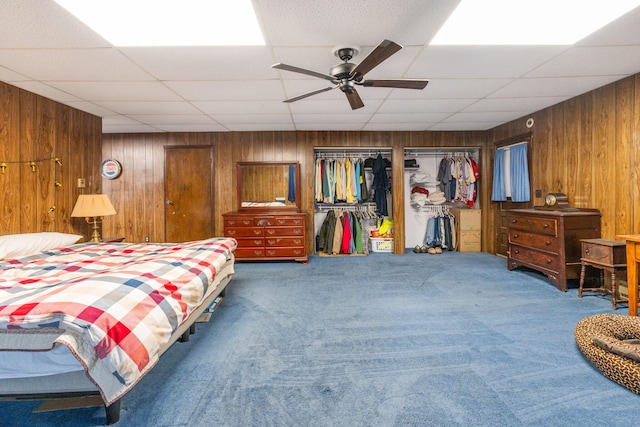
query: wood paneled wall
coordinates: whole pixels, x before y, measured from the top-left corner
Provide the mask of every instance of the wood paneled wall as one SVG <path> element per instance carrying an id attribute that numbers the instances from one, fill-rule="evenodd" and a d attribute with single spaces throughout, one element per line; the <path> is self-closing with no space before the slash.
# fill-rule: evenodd
<path id="1" fill-rule="evenodd" d="M 151 241 L 164 241 L 164 147 L 170 145 L 214 145 L 214 186 L 215 232 L 219 235 L 223 233 L 222 214 L 237 209 L 235 164 L 239 161 L 299 161 L 301 166 L 302 210 L 313 219 L 314 147 L 342 147 L 391 148 L 393 159 L 393 194 L 404 195 L 403 182 L 403 151 L 405 147 L 483 147 L 485 143 L 485 132 L 367 132 L 311 131 L 271 132 L 259 132 L 138 134 L 103 134 L 103 158 L 115 158 L 123 164 L 123 174 L 119 179 L 103 182 L 103 191 L 110 196 L 118 214 L 105 218 L 103 235 L 116 236 L 125 236 L 128 242 L 141 242 L 149 234 Z M 404 218 L 404 200 L 400 197 L 393 197 L 393 217 Z M 308 249 L 311 254 L 314 246 L 313 226 L 312 221 L 308 221 Z M 404 221 L 396 221 L 396 239 L 404 241 Z M 403 245 L 397 245 L 398 252 L 404 252 Z"/>
<path id="2" fill-rule="evenodd" d="M 598 208 L 602 214 L 601 226 L 603 238 L 614 239 L 616 235 L 640 233 L 640 184 L 637 170 L 639 162 L 638 138 L 640 134 L 640 74 L 629 77 L 493 129 L 487 132 L 487 148 L 491 153 L 495 148 L 495 142 L 533 130 L 531 176 L 534 190 L 539 189 L 543 195 L 549 192 L 565 192 L 573 206 L 583 208 Z M 491 234 L 483 236 L 488 244 L 483 250 L 494 254 L 497 228 L 497 204 L 489 203 L 485 211 L 489 214 L 484 225 Z M 525 123 L 528 117 L 532 117 L 535 123 L 532 129 L 527 129 Z M 485 182 L 485 186 L 490 192 L 492 175 Z M 533 199 L 536 205 L 542 204 L 542 199 Z"/>
<path id="3" fill-rule="evenodd" d="M 86 184 L 85 193 L 100 192 L 99 170 L 101 155 L 101 141 L 102 127 L 100 118 L 4 83 L 0 82 L 0 163 L 7 163 L 6 171 L 0 174 L 0 235 L 47 231 L 71 232 L 88 236 L 88 227 L 84 219 L 69 217 L 80 191 L 77 187 L 77 178 L 85 178 Z M 31 161 L 35 163 L 34 170 L 30 165 Z"/>

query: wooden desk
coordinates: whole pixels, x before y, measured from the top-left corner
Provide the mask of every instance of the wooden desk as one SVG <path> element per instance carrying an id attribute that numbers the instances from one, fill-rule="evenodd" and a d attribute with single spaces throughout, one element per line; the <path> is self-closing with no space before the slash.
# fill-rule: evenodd
<path id="1" fill-rule="evenodd" d="M 628 300 L 629 316 L 638 316 L 638 264 L 640 261 L 640 235 L 625 235 L 620 237 L 626 240 L 627 275 L 628 293 Z"/>

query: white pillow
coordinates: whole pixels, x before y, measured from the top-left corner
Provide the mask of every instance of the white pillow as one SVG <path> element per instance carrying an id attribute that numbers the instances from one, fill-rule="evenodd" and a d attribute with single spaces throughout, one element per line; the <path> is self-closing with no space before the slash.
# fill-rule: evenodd
<path id="1" fill-rule="evenodd" d="M 0 236 L 0 259 L 19 258 L 43 251 L 47 250 L 71 245 L 79 241 L 83 236 L 79 235 L 54 232 L 40 232 L 34 233 L 16 234 Z"/>

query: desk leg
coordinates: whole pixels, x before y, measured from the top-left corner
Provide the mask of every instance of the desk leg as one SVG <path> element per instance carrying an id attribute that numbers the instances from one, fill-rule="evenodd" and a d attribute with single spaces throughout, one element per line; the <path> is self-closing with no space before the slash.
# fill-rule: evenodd
<path id="1" fill-rule="evenodd" d="M 636 243 L 627 241 L 626 246 L 628 290 L 628 308 L 630 316 L 638 316 L 638 282 L 637 267 L 638 263 L 636 259 L 635 252 L 636 252 L 635 247 Z"/>

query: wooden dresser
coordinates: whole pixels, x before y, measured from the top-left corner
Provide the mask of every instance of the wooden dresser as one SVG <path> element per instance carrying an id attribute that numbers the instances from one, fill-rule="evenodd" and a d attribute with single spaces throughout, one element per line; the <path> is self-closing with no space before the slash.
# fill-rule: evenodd
<path id="1" fill-rule="evenodd" d="M 554 282 L 561 291 L 567 291 L 567 279 L 579 279 L 581 267 L 581 239 L 588 239 L 599 238 L 601 234 L 600 223 L 601 213 L 597 210 L 587 209 L 575 211 L 551 211 L 532 209 L 507 210 L 508 240 L 508 269 L 512 270 L 521 266 L 541 272 Z"/>
<path id="2" fill-rule="evenodd" d="M 275 213 L 250 213 L 230 212 L 224 214 L 224 236 L 234 238 L 239 242 L 235 254 L 237 260 L 293 260 L 305 263 L 308 261 L 305 244 L 306 240 L 306 214 L 297 212 Z"/>

